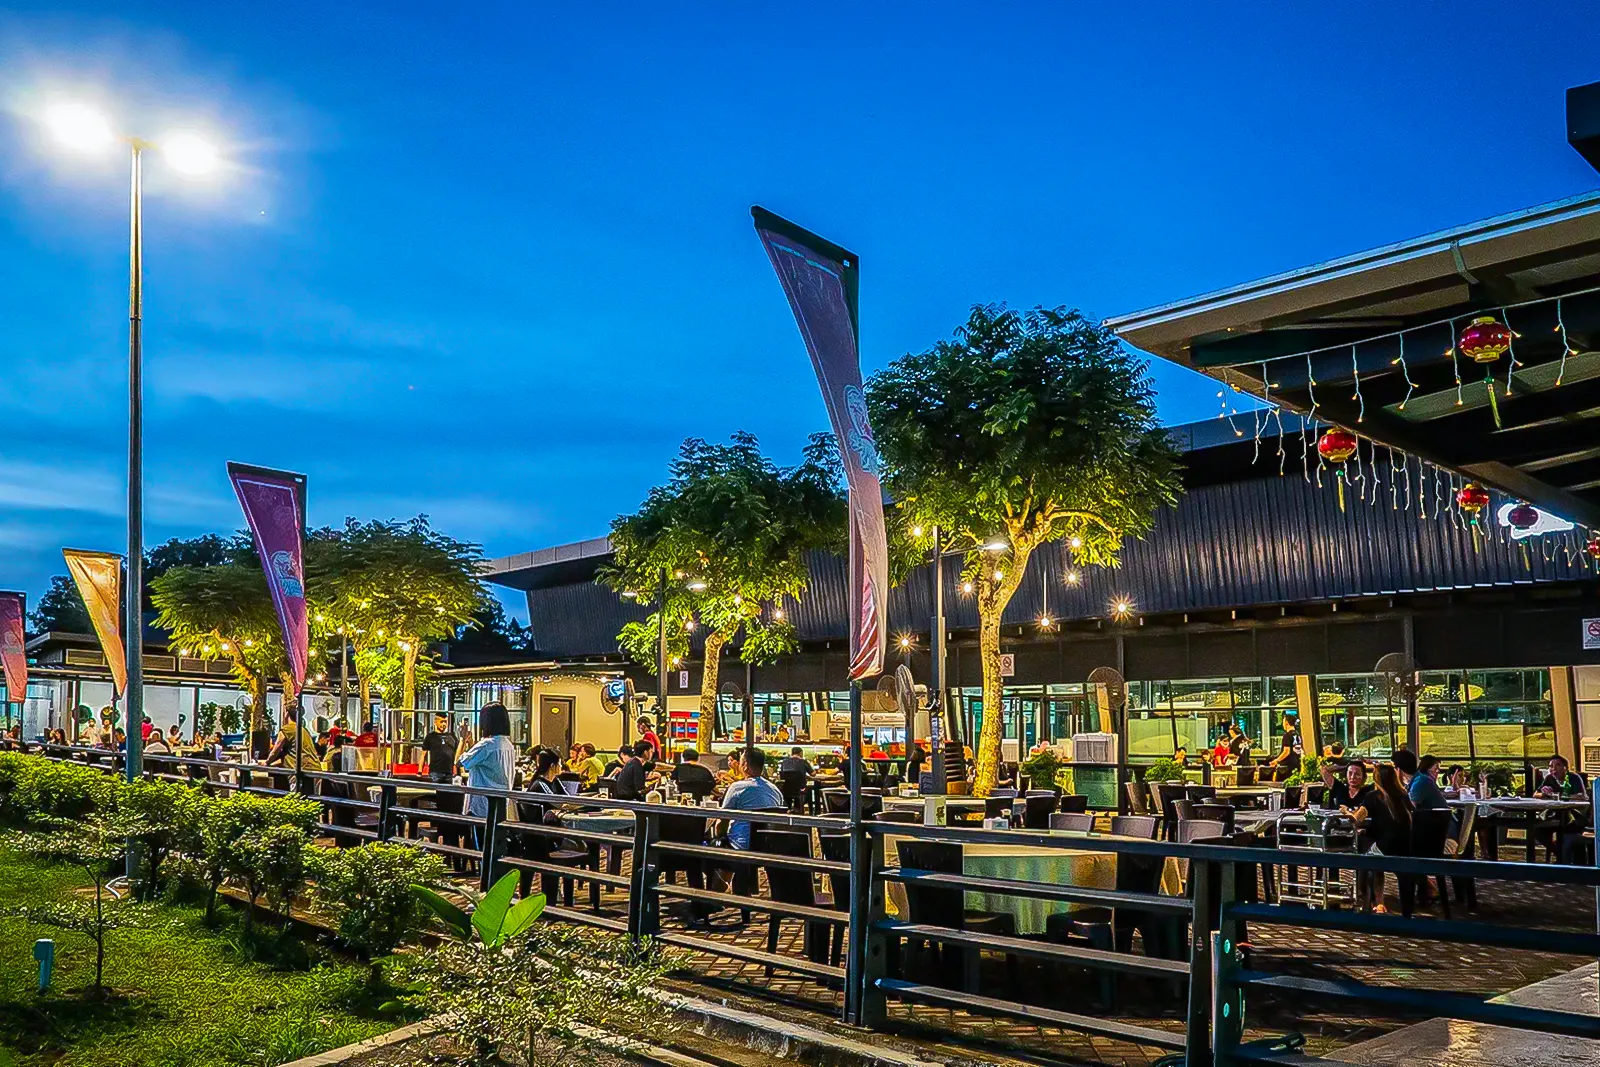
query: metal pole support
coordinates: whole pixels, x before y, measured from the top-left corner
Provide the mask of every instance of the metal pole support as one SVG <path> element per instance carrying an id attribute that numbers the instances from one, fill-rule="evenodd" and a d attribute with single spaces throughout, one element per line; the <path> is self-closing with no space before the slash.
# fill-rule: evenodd
<path id="1" fill-rule="evenodd" d="M 391 812 L 395 802 L 395 784 L 385 782 L 380 788 L 377 834 L 379 842 L 387 842 L 392 837 L 391 818 Z"/>
<path id="2" fill-rule="evenodd" d="M 497 796 L 489 796 L 487 813 L 483 830 L 482 848 L 480 860 L 480 890 L 487 892 L 498 876 L 499 858 L 502 852 L 501 832 L 501 824 L 504 820 L 505 804 L 504 798 Z"/>
<path id="3" fill-rule="evenodd" d="M 863 775 L 861 690 L 859 683 L 852 681 L 850 687 L 850 748 L 847 756 L 849 777 L 849 805 L 851 892 L 848 914 L 848 937 L 844 1013 L 844 1022 L 861 1025 L 865 972 L 868 902 L 871 877 L 870 853 L 863 829 L 861 783 Z"/>
<path id="4" fill-rule="evenodd" d="M 1189 875 L 1193 891 L 1190 942 L 1189 997 L 1186 1022 L 1185 1067 L 1211 1067 L 1210 1023 L 1213 1009 L 1212 996 L 1212 935 L 1215 930 L 1215 899 L 1211 883 L 1216 867 L 1210 861 L 1191 860 Z"/>
<path id="5" fill-rule="evenodd" d="M 659 899 L 656 892 L 659 872 L 650 847 L 659 838 L 659 817 L 653 813 L 636 812 L 636 822 L 632 849 L 632 867 L 628 916 L 629 937 L 636 945 L 644 938 L 654 937 L 659 931 Z"/>

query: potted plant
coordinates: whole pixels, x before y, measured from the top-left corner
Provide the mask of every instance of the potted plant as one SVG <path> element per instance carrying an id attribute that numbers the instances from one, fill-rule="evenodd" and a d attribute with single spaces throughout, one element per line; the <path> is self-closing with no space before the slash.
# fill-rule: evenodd
<path id="1" fill-rule="evenodd" d="M 1020 774 L 1027 775 L 1030 789 L 1042 791 L 1053 791 L 1058 795 L 1062 792 L 1058 781 L 1062 764 L 1060 758 L 1052 746 L 1041 743 L 1030 749 L 1028 757 L 1019 767 Z"/>
<path id="2" fill-rule="evenodd" d="M 1164 757 L 1156 760 L 1145 770 L 1144 781 L 1149 784 L 1153 784 L 1172 782 L 1184 782 L 1186 778 L 1183 765 L 1180 761 L 1169 757 Z"/>

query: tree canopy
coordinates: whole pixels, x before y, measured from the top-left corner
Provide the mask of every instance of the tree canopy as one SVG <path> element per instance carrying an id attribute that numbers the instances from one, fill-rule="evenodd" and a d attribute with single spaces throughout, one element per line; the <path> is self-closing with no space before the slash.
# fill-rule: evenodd
<path id="1" fill-rule="evenodd" d="M 784 598 L 800 598 L 808 581 L 806 554 L 814 549 L 837 547 L 843 542 L 845 515 L 837 456 L 831 436 L 813 435 L 799 464 L 782 468 L 763 455 L 753 434 L 738 432 L 724 445 L 693 438 L 684 441 L 663 485 L 653 488 L 637 512 L 613 520 L 610 537 L 614 555 L 599 579 L 619 593 L 655 608 L 646 620 L 628 623 L 618 635 L 620 647 L 639 663 L 654 666 L 662 610 L 666 613 L 669 656 L 686 657 L 695 630 L 704 632 L 704 667 L 700 700 L 701 716 L 711 715 L 717 694 L 719 657 L 724 647 L 743 634 L 740 655 L 746 662 L 766 662 L 797 647 L 793 626 L 780 611 Z M 668 577 L 664 605 L 659 591 L 664 572 Z"/>
<path id="2" fill-rule="evenodd" d="M 50 587 L 38 600 L 30 614 L 30 620 L 36 634 L 50 631 L 79 634 L 90 634 L 94 632 L 80 593 L 70 576 L 56 575 L 51 578 Z"/>
<path id="3" fill-rule="evenodd" d="M 289 668 L 280 627 L 262 570 L 238 562 L 206 566 L 174 566 L 150 583 L 152 601 L 158 613 L 157 624 L 169 632 L 171 647 L 184 657 L 230 660 L 235 678 L 250 695 L 252 704 L 251 729 L 260 729 L 265 723 L 268 679 L 288 677 Z"/>
<path id="4" fill-rule="evenodd" d="M 904 355 L 869 379 L 869 408 L 900 526 L 910 530 L 940 528 L 948 548 L 961 551 L 978 603 L 986 712 L 1000 707 L 999 630 L 1002 614 L 1019 586 L 1032 553 L 1043 544 L 1064 537 L 1069 554 L 1079 564 L 1116 566 L 1124 537 L 1146 534 L 1159 507 L 1173 503 L 1180 488 L 1177 454 L 1156 420 L 1154 396 L 1144 363 L 1127 352 L 1112 333 L 1074 310 L 1037 308 L 1022 314 L 1000 305 L 979 305 L 953 337 L 922 353 Z M 977 787 L 983 794 L 993 787 L 998 767 L 1001 715 L 985 714 L 978 752 Z"/>
<path id="5" fill-rule="evenodd" d="M 460 627 L 470 625 L 488 598 L 477 573 L 483 557 L 479 545 L 456 540 L 432 528 L 425 514 L 405 522 L 348 518 L 344 527 L 315 530 L 306 544 L 306 591 L 314 622 L 326 632 L 344 634 L 355 648 L 358 664 L 385 671 L 388 659 L 398 663 L 399 685 L 388 698 L 414 708 L 419 663 L 427 658 L 427 644 L 454 639 Z M 367 701 L 368 671 L 360 667 L 364 707 Z"/>

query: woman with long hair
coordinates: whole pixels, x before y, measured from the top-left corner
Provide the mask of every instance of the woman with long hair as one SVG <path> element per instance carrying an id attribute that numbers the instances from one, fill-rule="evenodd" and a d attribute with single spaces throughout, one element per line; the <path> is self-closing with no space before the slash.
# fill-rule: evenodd
<path id="1" fill-rule="evenodd" d="M 1411 849 L 1412 804 L 1392 764 L 1384 763 L 1377 767 L 1377 789 L 1367 793 L 1363 805 L 1351 812 L 1360 831 L 1370 840 L 1378 853 L 1391 856 L 1409 856 Z M 1373 872 L 1366 878 L 1357 878 L 1365 900 L 1371 903 L 1374 911 L 1381 914 L 1387 911 L 1384 901 L 1385 876 L 1380 872 Z M 1409 912 L 1409 902 L 1415 892 L 1415 879 L 1408 875 L 1398 875 L 1402 907 Z"/>
<path id="2" fill-rule="evenodd" d="M 467 785 L 472 788 L 508 790 L 512 785 L 516 762 L 516 748 L 510 738 L 509 713 L 502 703 L 494 702 L 479 710 L 479 725 L 482 738 L 460 758 L 459 765 L 467 775 Z M 475 794 L 470 796 L 467 808 L 468 814 L 486 819 L 489 809 L 489 797 Z M 474 836 L 482 840 L 474 826 Z"/>

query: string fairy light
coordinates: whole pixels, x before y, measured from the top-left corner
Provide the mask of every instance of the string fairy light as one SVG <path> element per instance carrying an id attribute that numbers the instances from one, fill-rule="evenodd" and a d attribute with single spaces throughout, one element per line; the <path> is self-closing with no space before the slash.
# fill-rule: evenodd
<path id="1" fill-rule="evenodd" d="M 1388 450 L 1388 462 L 1390 474 L 1390 482 L 1389 486 L 1391 498 L 1391 510 L 1398 510 L 1398 490 L 1394 452 L 1392 446 L 1385 446 Z"/>
<path id="2" fill-rule="evenodd" d="M 1354 392 L 1351 399 L 1357 401 L 1359 405 L 1357 423 L 1364 422 L 1364 398 L 1361 391 L 1361 381 L 1359 365 L 1357 358 L 1357 345 L 1351 344 L 1351 359 L 1354 382 Z"/>
<path id="3" fill-rule="evenodd" d="M 1509 326 L 1509 318 L 1504 307 L 1500 309 L 1501 318 L 1509 334 L 1507 349 L 1509 357 L 1505 393 L 1508 398 L 1512 395 L 1512 376 L 1515 368 L 1522 366 L 1522 361 L 1517 358 L 1515 351 L 1515 338 L 1522 336 Z"/>
<path id="4" fill-rule="evenodd" d="M 1456 406 L 1462 406 L 1464 402 L 1463 395 L 1463 384 L 1460 372 L 1459 357 L 1457 345 L 1457 335 L 1453 318 L 1449 323 L 1451 334 L 1451 344 L 1446 353 L 1451 357 L 1454 377 L 1457 393 Z"/>
<path id="5" fill-rule="evenodd" d="M 1557 324 L 1555 328 L 1561 335 L 1562 353 L 1557 375 L 1554 385 L 1561 386 L 1568 356 L 1578 354 L 1570 343 L 1562 312 L 1562 302 L 1559 297 L 1556 301 L 1556 310 Z"/>
<path id="6" fill-rule="evenodd" d="M 1410 399 L 1415 389 L 1415 384 L 1409 376 L 1409 369 L 1405 359 L 1405 336 L 1402 332 L 1398 337 L 1399 353 L 1396 359 L 1391 361 L 1391 365 L 1398 365 L 1402 372 L 1407 388 L 1406 394 L 1398 406 L 1398 410 L 1403 411 Z"/>

